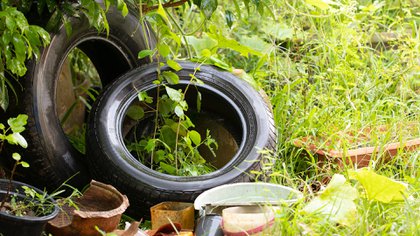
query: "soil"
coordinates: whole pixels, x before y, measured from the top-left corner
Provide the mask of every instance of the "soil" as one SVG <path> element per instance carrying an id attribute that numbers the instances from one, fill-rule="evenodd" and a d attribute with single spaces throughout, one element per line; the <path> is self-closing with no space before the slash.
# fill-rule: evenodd
<path id="1" fill-rule="evenodd" d="M 19 211 L 16 211 L 10 203 L 11 202 L 6 202 L 2 208 L 1 207 L 0 211 L 7 213 L 6 214 L 17 216 L 31 216 L 35 217 L 36 216 L 35 212 L 29 209 L 26 209 L 22 210 L 24 207 L 23 202 L 19 202 L 16 204 L 22 204 L 22 205 L 18 207 L 20 208 Z"/>

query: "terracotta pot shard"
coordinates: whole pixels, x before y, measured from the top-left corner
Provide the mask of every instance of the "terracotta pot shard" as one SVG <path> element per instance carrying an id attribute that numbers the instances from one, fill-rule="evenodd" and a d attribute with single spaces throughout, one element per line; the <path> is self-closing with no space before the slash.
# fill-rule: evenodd
<path id="1" fill-rule="evenodd" d="M 356 165 L 358 167 L 364 167 L 368 166 L 371 159 L 372 155 L 376 154 L 380 152 L 386 156 L 386 160 L 388 160 L 396 155 L 401 148 L 404 152 L 414 151 L 420 148 L 420 138 L 409 140 L 405 142 L 395 142 L 386 144 L 381 147 L 367 147 L 352 149 L 346 151 L 336 150 L 326 150 L 312 143 L 308 143 L 309 137 L 303 137 L 303 138 L 294 140 L 293 144 L 297 147 L 300 147 L 313 152 L 319 155 L 321 162 L 333 160 L 337 162 L 341 166 L 345 164 L 343 163 Z"/>
<path id="2" fill-rule="evenodd" d="M 52 234 L 65 236 L 70 235 L 82 235 L 86 236 L 93 235 L 101 235 L 95 228 L 96 226 L 103 231 L 107 232 L 111 232 L 116 229 L 123 213 L 129 206 L 128 198 L 112 186 L 92 180 L 88 189 L 84 192 L 82 196 L 74 201 L 79 209 L 75 209 L 74 207 L 65 205 L 59 215 L 53 220 L 48 222 L 47 231 Z"/>

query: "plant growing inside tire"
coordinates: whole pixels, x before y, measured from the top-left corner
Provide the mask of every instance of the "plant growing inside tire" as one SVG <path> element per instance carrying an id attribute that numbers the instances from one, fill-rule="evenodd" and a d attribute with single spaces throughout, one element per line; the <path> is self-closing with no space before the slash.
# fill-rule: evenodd
<path id="1" fill-rule="evenodd" d="M 140 104 L 131 105 L 127 112 L 127 116 L 133 120 L 141 121 L 145 116 L 151 116 L 152 120 L 151 134 L 143 131 L 139 141 L 135 134 L 133 142 L 126 145 L 130 151 L 137 155 L 142 163 L 157 171 L 173 175 L 186 176 L 194 176 L 207 174 L 217 169 L 203 157 L 201 150 L 206 147 L 213 157 L 217 158 L 214 151 L 218 146 L 216 140 L 211 137 L 211 131 L 206 129 L 205 133 L 201 134 L 194 129 L 195 126 L 187 114 L 191 112 L 185 97 L 189 89 L 197 89 L 196 100 L 196 112 L 199 113 L 201 105 L 201 94 L 194 85 L 201 82 L 192 74 L 191 79 L 187 86 L 183 89 L 176 89 L 172 87 L 177 85 L 179 80 L 178 75 L 170 71 L 165 71 L 161 73 L 158 67 L 157 79 L 152 82 L 158 85 L 154 95 L 150 96 L 146 91 L 139 91 L 138 96 Z M 175 61 L 170 60 L 166 63 L 173 69 L 178 71 L 183 68 Z M 133 131 L 136 133 L 137 126 Z"/>
<path id="2" fill-rule="evenodd" d="M 150 105 L 138 103 L 139 91 L 143 101 L 152 96 L 155 102 L 159 86 L 164 90 L 159 97 L 169 96 L 163 84 L 156 84 L 158 64 L 154 63 L 133 70 L 118 79 L 102 93 L 96 100 L 91 111 L 87 128 L 87 152 L 93 176 L 102 181 L 113 185 L 128 195 L 129 199 L 136 199 L 130 202 L 132 213 L 146 215 L 147 207 L 163 201 L 191 201 L 203 191 L 226 183 L 251 181 L 256 177 L 251 173 L 260 172 L 264 174 L 262 169 L 264 162 L 260 150 L 265 149 L 275 150 L 276 131 L 273 121 L 272 114 L 268 105 L 261 95 L 246 82 L 225 71 L 221 71 L 213 67 L 189 62 L 179 62 L 182 69 L 177 71 L 166 65 L 160 67 L 161 72 L 170 72 L 176 74 L 179 79 L 178 83 L 170 86 L 175 90 L 189 88 L 184 97 L 189 107 L 187 115 L 195 125 L 195 130 L 200 133 L 203 140 L 206 136 L 206 129 L 210 130 L 212 138 L 216 140 L 218 145 L 217 153 L 230 148 L 233 152 L 217 155 L 217 161 L 214 165 L 217 169 L 208 173 L 195 176 L 178 176 L 162 173 L 143 164 L 127 144 L 126 140 L 141 140 L 141 134 L 153 134 L 154 124 L 153 109 L 143 108 L 140 120 L 135 121 L 135 125 L 130 125 L 131 119 L 127 120 L 133 105 L 141 106 Z M 203 82 L 192 84 L 191 75 Z M 201 103 L 197 102 L 198 92 L 202 95 Z M 135 132 L 131 132 L 133 126 L 138 128 Z M 197 104 L 201 109 L 197 113 Z M 220 128 L 215 129 L 212 125 L 216 125 Z M 206 159 L 213 155 L 206 155 Z M 143 92 L 148 92 L 145 97 Z M 208 161 L 213 164 L 212 160 Z"/>
<path id="3" fill-rule="evenodd" d="M 190 60 L 192 51 L 187 46 L 185 51 L 180 44 L 189 44 L 185 39 L 185 34 L 170 14 L 161 7 L 147 15 L 155 29 L 157 41 L 156 48 L 138 52 L 139 59 L 148 57 L 155 62 L 132 70 L 117 79 L 100 94 L 92 107 L 87 126 L 86 149 L 92 175 L 97 179 L 113 185 L 128 195 L 131 201 L 129 211 L 132 215 L 143 216 L 149 215 L 149 207 L 163 201 L 193 201 L 202 191 L 227 183 L 252 181 L 258 177 L 265 178 L 268 172 L 263 167 L 268 160 L 260 152 L 264 149 L 275 150 L 276 129 L 269 103 L 250 84 L 228 72 L 203 64 L 212 61 L 206 56 L 212 56 L 208 49 L 205 57 L 200 58 L 198 63 L 174 61 L 187 51 Z M 189 176 L 169 174 L 160 172 L 161 166 L 165 166 L 170 172 L 176 174 L 177 170 L 175 163 L 166 165 L 174 154 L 168 155 L 168 150 L 179 150 L 174 145 L 180 141 L 194 146 L 180 150 L 188 155 L 191 150 L 196 151 L 210 164 L 216 168 L 211 171 L 202 172 L 188 170 Z M 195 145 L 208 141 L 207 129 L 218 145 L 210 144 L 216 154 L 216 158 L 205 144 Z M 225 39 L 225 46 L 228 41 L 237 49 L 245 49 Z M 155 128 L 163 130 L 168 132 L 154 132 Z M 183 35 L 172 32 L 175 28 Z M 195 134 L 194 130 L 200 134 L 200 138 Z M 167 112 L 161 112 L 165 107 Z M 160 122 L 154 122 L 157 118 Z"/>

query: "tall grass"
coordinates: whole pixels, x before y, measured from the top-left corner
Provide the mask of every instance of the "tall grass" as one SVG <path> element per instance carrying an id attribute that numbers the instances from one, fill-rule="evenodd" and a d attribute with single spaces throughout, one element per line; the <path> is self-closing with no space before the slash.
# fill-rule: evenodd
<path id="1" fill-rule="evenodd" d="M 278 134 L 278 150 L 272 157 L 278 159 L 272 173 L 272 182 L 288 185 L 304 191 L 307 200 L 311 199 L 317 190 L 314 186 L 325 185 L 325 181 L 335 173 L 346 174 L 351 166 L 340 168 L 333 162 L 320 166 L 316 154 L 293 145 L 293 139 L 307 136 L 328 137 L 330 141 L 342 143 L 338 148 L 346 149 L 354 145 L 343 138 L 343 133 L 355 133 L 368 128 L 387 126 L 389 132 L 373 134 L 368 145 L 382 146 L 390 142 L 403 142 L 420 136 L 420 2 L 407 0 L 395 1 L 333 1 L 324 9 L 308 3 L 328 1 L 301 1 L 277 0 L 267 2 L 267 17 L 243 11 L 231 28 L 221 29 L 225 34 L 250 47 L 263 51 L 265 56 L 244 58 L 233 52 L 227 50 L 220 56 L 234 67 L 245 69 L 247 73 L 255 78 L 271 97 Z M 337 224 L 315 214 L 310 215 L 302 211 L 305 200 L 290 208 L 286 208 L 278 212 L 274 232 L 278 235 L 308 234 L 313 235 L 420 235 L 420 175 L 419 171 L 420 151 L 407 152 L 401 151 L 390 162 L 384 162 L 381 153 L 374 155 L 370 167 L 380 174 L 408 184 L 410 196 L 406 201 L 386 204 L 360 198 L 356 203 L 358 211 L 352 226 L 346 226 Z M 233 6 L 225 4 L 211 20 L 219 26 L 223 25 L 225 9 L 234 11 Z"/>

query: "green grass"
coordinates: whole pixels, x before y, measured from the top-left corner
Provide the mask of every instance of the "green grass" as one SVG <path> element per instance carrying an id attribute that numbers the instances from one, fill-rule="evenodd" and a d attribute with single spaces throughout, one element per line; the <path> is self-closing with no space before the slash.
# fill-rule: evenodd
<path id="1" fill-rule="evenodd" d="M 420 4 L 416 1 L 386 1 L 374 3 L 370 1 L 342 1 L 336 5 L 331 4 L 323 10 L 306 2 L 320 3 L 321 1 L 297 1 L 279 0 L 268 2 L 271 14 L 266 12 L 263 16 L 243 11 L 240 18 L 236 12 L 237 19 L 230 30 L 227 26 L 221 32 L 256 50 L 263 50 L 264 57 L 240 57 L 238 53 L 223 49 L 220 57 L 234 67 L 245 69 L 271 97 L 278 134 L 278 150 L 270 156 L 278 161 L 272 171 L 271 181 L 300 189 L 304 192 L 305 198 L 302 202 L 278 212 L 274 231 L 276 235 L 420 235 L 420 175 L 419 171 L 420 151 L 405 153 L 401 152 L 389 162 L 383 162 L 381 155 L 374 156 L 370 168 L 379 174 L 407 184 L 410 197 L 403 201 L 383 203 L 361 197 L 356 200 L 357 212 L 351 225 L 338 224 L 319 215 L 305 213 L 302 209 L 316 194 L 311 186 L 321 183 L 327 178 L 337 173 L 346 175 L 351 166 L 339 168 L 333 163 L 322 166 L 317 165 L 318 157 L 302 148 L 293 147 L 293 139 L 306 136 L 331 137 L 332 141 L 346 143 L 341 132 L 352 132 L 382 125 L 390 127 L 391 132 L 375 134 L 369 142 L 379 147 L 393 141 L 401 142 L 420 136 L 418 124 L 411 129 L 400 128 L 406 124 L 420 121 Z M 232 5 L 227 4 L 216 12 L 212 19 L 218 26 L 224 25 L 224 10 L 236 11 Z M 390 41 L 376 42 L 379 33 Z M 352 186 L 359 186 L 357 182 L 351 181 Z M 263 66 L 259 67 L 260 60 L 264 60 Z M 346 144 L 340 148 L 346 148 L 352 145 Z"/>

